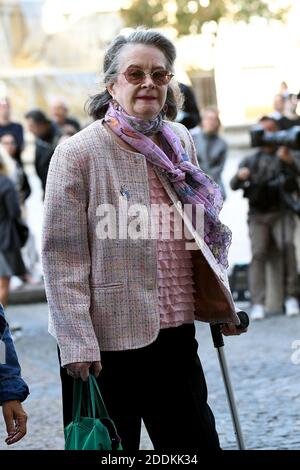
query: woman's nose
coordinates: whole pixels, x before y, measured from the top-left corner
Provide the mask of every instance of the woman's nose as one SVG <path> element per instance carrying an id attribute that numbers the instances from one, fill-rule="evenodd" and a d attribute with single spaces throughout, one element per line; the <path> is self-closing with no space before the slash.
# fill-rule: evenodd
<path id="1" fill-rule="evenodd" d="M 145 74 L 145 77 L 143 82 L 142 85 L 143 86 L 149 88 L 147 87 L 153 88 L 155 85 L 152 78 L 150 74 Z"/>

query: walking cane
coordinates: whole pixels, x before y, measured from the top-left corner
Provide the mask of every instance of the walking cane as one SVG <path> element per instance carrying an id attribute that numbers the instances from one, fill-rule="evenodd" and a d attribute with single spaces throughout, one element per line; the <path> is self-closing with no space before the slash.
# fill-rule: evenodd
<path id="1" fill-rule="evenodd" d="M 227 396 L 228 403 L 229 405 L 234 428 L 235 433 L 239 450 L 245 450 L 245 446 L 237 410 L 234 397 L 233 391 L 230 380 L 224 349 L 224 343 L 223 338 L 220 327 L 220 324 L 214 324 L 210 325 L 213 342 L 216 349 L 217 349 L 219 362 L 222 374 Z M 237 326 L 237 328 L 247 328 L 249 324 L 249 319 L 247 314 L 240 310 L 237 314 L 240 320 L 240 325 Z"/>

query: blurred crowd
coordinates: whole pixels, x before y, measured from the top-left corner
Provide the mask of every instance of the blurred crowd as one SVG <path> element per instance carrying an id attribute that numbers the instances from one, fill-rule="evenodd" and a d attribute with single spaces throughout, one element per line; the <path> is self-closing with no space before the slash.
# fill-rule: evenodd
<path id="1" fill-rule="evenodd" d="M 298 292 L 298 276 L 294 242 L 295 230 L 295 214 L 290 205 L 283 203 L 283 188 L 286 197 L 297 198 L 299 194 L 300 158 L 300 151 L 283 145 L 265 144 L 253 150 L 252 154 L 243 159 L 231 181 L 231 189 L 236 190 L 241 189 L 244 195 L 249 201 L 249 213 L 248 222 L 252 253 L 252 260 L 249 267 L 249 286 L 252 304 L 252 319 L 257 320 L 264 318 L 266 290 L 265 268 L 272 249 L 277 249 L 283 260 L 285 311 L 288 316 L 299 315 Z M 42 280 L 35 278 L 34 267 L 39 258 L 33 235 L 27 225 L 26 201 L 33 191 L 21 156 L 25 146 L 23 126 L 13 120 L 10 100 L 4 96 L 0 101 L 0 301 L 4 308 L 7 304 L 11 277 L 17 276 L 25 283 L 35 283 Z M 179 84 L 184 97 L 184 105 L 176 119 L 191 131 L 200 166 L 220 187 L 225 200 L 226 196 L 222 175 L 228 152 L 228 144 L 222 135 L 222 126 L 218 110 L 215 106 L 199 110 L 192 89 L 184 84 Z M 48 115 L 40 109 L 32 109 L 25 114 L 26 130 L 33 134 L 35 141 L 34 167 L 44 193 L 50 160 L 57 145 L 80 131 L 81 125 L 78 119 L 69 115 L 69 106 L 63 98 L 57 98 L 52 101 Z M 260 117 L 258 123 L 265 133 L 277 133 L 300 125 L 300 117 L 297 113 L 299 96 L 289 92 L 287 84 L 283 81 L 274 99 L 272 114 Z"/>
<path id="2" fill-rule="evenodd" d="M 32 190 L 22 157 L 25 147 L 24 130 L 23 125 L 13 120 L 10 100 L 3 96 L 0 100 L 0 303 L 6 308 L 8 301 L 10 282 L 13 276 L 17 277 L 24 283 L 38 284 L 41 280 L 35 274 L 35 268 L 40 259 L 33 234 L 26 223 L 27 217 L 26 201 L 31 194 Z M 33 134 L 35 141 L 34 166 L 37 175 L 40 181 L 43 192 L 45 191 L 48 170 L 51 158 L 57 145 L 73 135 L 80 130 L 81 126 L 79 120 L 69 116 L 68 106 L 63 98 L 56 98 L 51 104 L 50 117 L 39 109 L 32 109 L 25 114 L 26 130 Z M 18 329 L 18 325 L 13 325 L 13 330 Z"/>

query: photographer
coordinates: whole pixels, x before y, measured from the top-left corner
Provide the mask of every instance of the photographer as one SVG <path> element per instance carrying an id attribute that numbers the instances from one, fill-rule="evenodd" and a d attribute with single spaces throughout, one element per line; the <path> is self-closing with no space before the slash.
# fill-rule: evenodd
<path id="1" fill-rule="evenodd" d="M 244 197 L 249 198 L 249 215 L 248 220 L 252 254 L 249 279 L 252 304 L 251 319 L 256 320 L 264 318 L 265 287 L 266 283 L 265 274 L 265 267 L 268 259 L 270 243 L 274 242 L 284 258 L 285 283 L 284 290 L 286 295 L 285 302 L 286 316 L 299 315 L 299 307 L 297 297 L 297 268 L 294 241 L 295 224 L 292 204 L 294 192 L 298 192 L 298 184 L 297 180 L 300 174 L 300 160 L 299 153 L 291 150 L 284 146 L 280 146 L 265 142 L 254 155 L 245 158 L 241 163 L 238 171 L 231 181 L 232 190 L 244 189 Z M 259 122 L 264 132 L 272 134 L 279 130 L 276 121 L 269 117 L 262 117 Z"/>

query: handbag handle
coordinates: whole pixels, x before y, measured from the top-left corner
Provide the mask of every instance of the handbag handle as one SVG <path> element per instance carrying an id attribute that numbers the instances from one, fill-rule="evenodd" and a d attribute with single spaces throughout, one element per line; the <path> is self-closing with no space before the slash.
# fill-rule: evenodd
<path id="1" fill-rule="evenodd" d="M 77 422 L 77 424 L 80 420 L 80 415 L 82 400 L 82 380 L 80 379 L 74 379 L 73 382 L 73 422 Z"/>
<path id="2" fill-rule="evenodd" d="M 88 417 L 92 416 L 90 400 L 88 398 L 87 407 L 83 397 L 83 387 L 84 383 L 80 378 L 78 379 L 74 379 L 73 382 L 73 421 L 78 423 L 80 419 L 81 409 L 86 413 Z"/>
<path id="3" fill-rule="evenodd" d="M 102 397 L 100 390 L 98 386 L 97 381 L 94 375 L 90 374 L 89 377 L 89 386 L 90 394 L 92 409 L 92 416 L 95 420 L 96 414 L 96 408 L 99 415 L 99 418 L 109 418 L 109 416 Z"/>
<path id="4" fill-rule="evenodd" d="M 94 419 L 96 418 L 96 410 L 98 413 L 100 418 L 109 418 L 109 416 L 106 408 L 100 391 L 95 377 L 94 375 L 90 374 L 88 381 L 89 390 L 88 409 L 88 416 Z M 84 404 L 82 397 L 83 393 L 82 394 L 84 383 L 82 379 L 78 378 L 73 380 L 73 421 L 78 423 L 80 421 L 80 417 L 81 409 Z"/>

